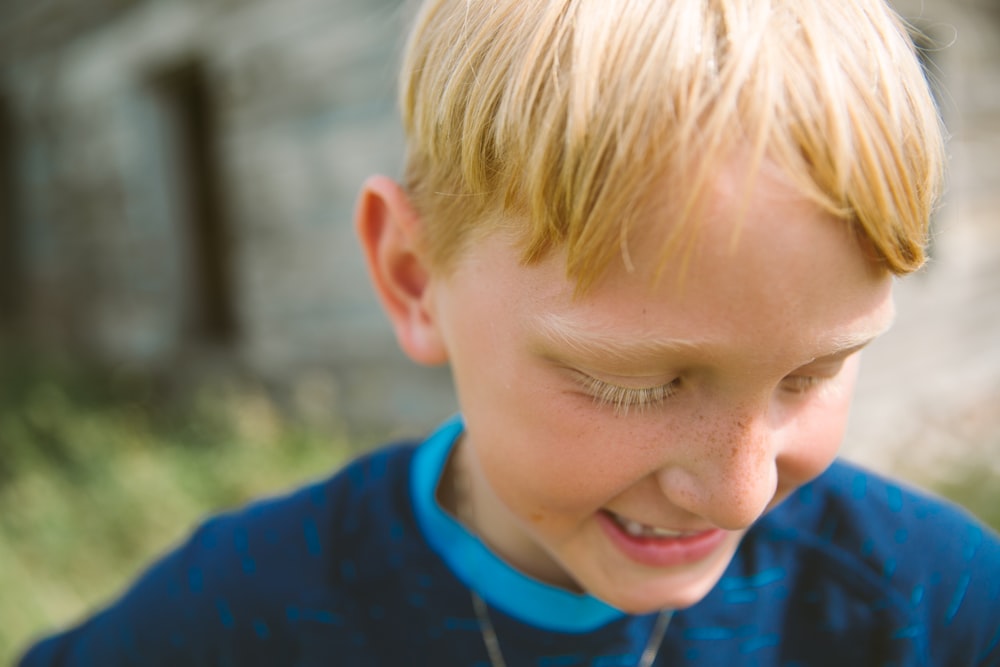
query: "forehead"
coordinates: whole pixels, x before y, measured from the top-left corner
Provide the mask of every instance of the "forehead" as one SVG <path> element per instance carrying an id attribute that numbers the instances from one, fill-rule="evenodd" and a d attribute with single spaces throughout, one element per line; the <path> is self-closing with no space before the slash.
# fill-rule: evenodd
<path id="1" fill-rule="evenodd" d="M 641 343 L 650 341 L 759 354 L 764 356 L 795 352 L 805 357 L 876 335 L 888 326 L 892 316 L 891 277 L 865 250 L 848 224 L 827 214 L 772 174 L 761 173 L 747 190 L 737 163 L 719 173 L 711 195 L 699 211 L 691 244 L 667 257 L 662 276 L 657 274 L 664 258 L 660 254 L 674 212 L 669 205 L 649 208 L 629 244 L 627 256 L 607 270 L 591 289 L 580 296 L 566 276 L 565 261 L 558 251 L 531 266 L 520 263 L 516 251 L 501 237 L 491 237 L 469 250 L 476 263 L 490 269 L 487 279 L 499 287 L 495 294 L 505 300 L 502 306 L 519 322 L 541 334 L 577 331 L 599 340 Z"/>

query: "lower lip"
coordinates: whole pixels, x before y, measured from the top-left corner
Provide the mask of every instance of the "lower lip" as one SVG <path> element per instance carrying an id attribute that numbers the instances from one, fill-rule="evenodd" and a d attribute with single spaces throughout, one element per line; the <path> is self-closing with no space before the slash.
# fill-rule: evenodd
<path id="1" fill-rule="evenodd" d="M 614 544 L 629 558 L 637 563 L 651 567 L 663 568 L 687 565 L 704 560 L 718 548 L 727 534 L 723 530 L 715 529 L 678 537 L 636 537 L 629 534 L 607 513 L 602 512 L 598 514 L 598 522 Z"/>

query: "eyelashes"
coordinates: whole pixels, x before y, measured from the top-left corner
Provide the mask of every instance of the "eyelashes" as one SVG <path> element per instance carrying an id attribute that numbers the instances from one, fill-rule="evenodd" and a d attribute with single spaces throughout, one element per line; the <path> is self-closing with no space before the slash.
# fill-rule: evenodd
<path id="1" fill-rule="evenodd" d="M 665 401 L 676 393 L 679 379 L 674 380 L 666 384 L 650 387 L 627 387 L 610 383 L 588 375 L 580 374 L 580 380 L 585 390 L 593 399 L 597 405 L 611 407 L 616 414 L 624 416 L 631 412 L 640 412 Z"/>
<path id="2" fill-rule="evenodd" d="M 782 384 L 782 388 L 789 393 L 798 394 L 803 394 L 821 385 L 829 379 L 827 378 L 804 375 L 798 375 L 794 376 L 789 376 L 783 379 Z"/>
<path id="3" fill-rule="evenodd" d="M 836 375 L 828 377 L 820 375 L 821 376 L 789 376 L 783 380 L 782 389 L 793 397 L 804 397 L 808 395 L 830 398 L 838 395 L 842 386 L 835 382 Z"/>
<path id="4" fill-rule="evenodd" d="M 623 416 L 640 413 L 662 404 L 677 393 L 682 379 L 677 378 L 668 383 L 650 387 L 628 387 L 605 381 L 578 371 L 578 380 L 583 387 L 585 393 L 592 397 L 594 404 L 600 407 L 610 407 L 616 415 Z M 831 388 L 833 378 L 822 375 L 790 375 L 783 379 L 781 385 L 782 390 L 788 394 L 800 396 Z"/>

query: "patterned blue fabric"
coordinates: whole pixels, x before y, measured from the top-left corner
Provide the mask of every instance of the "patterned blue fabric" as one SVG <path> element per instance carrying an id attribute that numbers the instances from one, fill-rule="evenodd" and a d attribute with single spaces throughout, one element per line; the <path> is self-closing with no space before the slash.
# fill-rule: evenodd
<path id="1" fill-rule="evenodd" d="M 149 665 L 317 666 L 392 665 L 489 665 L 467 588 L 431 546 L 413 509 L 414 451 L 413 445 L 398 445 L 361 458 L 327 481 L 212 519 L 199 528 L 186 543 L 153 566 L 118 602 L 72 630 L 39 643 L 22 658 L 21 667 Z M 656 665 L 907 666 L 1000 665 L 1000 540 L 954 507 L 912 492 L 840 462 L 765 517 L 750 531 L 722 580 L 700 604 L 674 614 Z M 508 665 L 610 667 L 636 664 L 654 618 L 617 615 L 590 632 L 552 631 L 523 621 L 534 601 L 508 596 L 490 610 Z"/>

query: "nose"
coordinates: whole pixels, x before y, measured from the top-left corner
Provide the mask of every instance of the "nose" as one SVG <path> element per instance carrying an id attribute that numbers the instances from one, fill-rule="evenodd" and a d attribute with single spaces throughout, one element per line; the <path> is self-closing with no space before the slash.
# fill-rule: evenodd
<path id="1" fill-rule="evenodd" d="M 775 494 L 777 483 L 778 430 L 770 422 L 766 405 L 761 408 L 723 411 L 716 415 L 703 415 L 697 422 L 697 427 L 690 430 L 675 458 L 657 472 L 657 480 L 661 490 L 671 503 L 710 522 L 717 527 L 729 530 L 739 530 L 749 527 L 767 508 Z"/>

